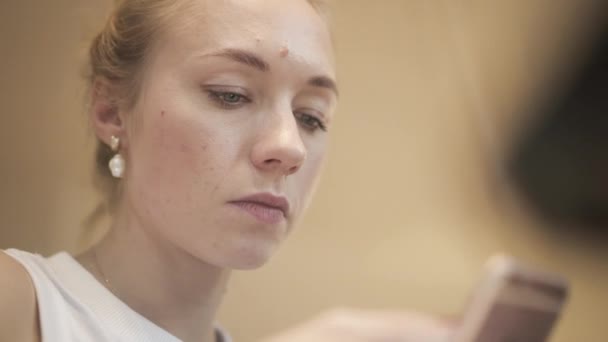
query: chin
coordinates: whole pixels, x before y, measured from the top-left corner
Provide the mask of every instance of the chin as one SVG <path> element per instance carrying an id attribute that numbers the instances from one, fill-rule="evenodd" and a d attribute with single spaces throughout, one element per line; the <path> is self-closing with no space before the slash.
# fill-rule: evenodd
<path id="1" fill-rule="evenodd" d="M 276 243 L 268 241 L 244 241 L 226 256 L 224 267 L 236 270 L 253 270 L 264 266 L 271 258 L 274 254 L 277 247 Z"/>

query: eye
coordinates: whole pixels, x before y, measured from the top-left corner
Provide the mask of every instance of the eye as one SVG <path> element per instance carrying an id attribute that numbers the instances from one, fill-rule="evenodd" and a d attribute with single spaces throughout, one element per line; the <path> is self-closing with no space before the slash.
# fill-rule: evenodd
<path id="1" fill-rule="evenodd" d="M 225 108 L 236 108 L 244 104 L 251 102 L 251 100 L 246 96 L 242 94 L 230 91 L 224 91 L 208 90 L 209 98 L 221 106 Z"/>
<path id="2" fill-rule="evenodd" d="M 310 132 L 314 132 L 320 129 L 323 131 L 327 131 L 327 127 L 320 119 L 315 116 L 309 114 L 303 113 L 294 113 L 296 118 L 303 127 Z"/>

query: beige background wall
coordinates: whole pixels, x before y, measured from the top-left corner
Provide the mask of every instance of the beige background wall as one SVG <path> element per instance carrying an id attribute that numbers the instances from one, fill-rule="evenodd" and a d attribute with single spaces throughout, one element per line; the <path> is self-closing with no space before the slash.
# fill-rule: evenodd
<path id="1" fill-rule="evenodd" d="M 258 271 L 236 274 L 220 317 L 239 341 L 247 341 L 295 323 L 329 306 L 344 305 L 371 308 L 408 308 L 440 313 L 458 313 L 477 277 L 484 259 L 495 251 L 506 251 L 569 276 L 573 280 L 574 292 L 554 342 L 599 342 L 608 340 L 608 329 L 602 316 L 608 303 L 608 271 L 604 247 L 550 234 L 517 205 L 501 180 L 500 160 L 514 128 L 521 119 L 514 110 L 557 77 L 576 55 L 570 53 L 584 46 L 587 16 L 595 10 L 590 1 L 574 0 L 499 1 L 335 0 L 334 17 L 342 97 L 329 161 L 320 190 L 306 220 L 269 265 Z M 0 137 L 0 247 L 17 247 L 48 254 L 63 248 L 74 252 L 82 248 L 80 222 L 97 202 L 89 183 L 92 143 L 84 118 L 84 91 L 80 76 L 83 46 L 104 15 L 111 1 L 75 0 L 34 1 L 4 1 L 0 6 L 0 98 L 2 106 Z"/>

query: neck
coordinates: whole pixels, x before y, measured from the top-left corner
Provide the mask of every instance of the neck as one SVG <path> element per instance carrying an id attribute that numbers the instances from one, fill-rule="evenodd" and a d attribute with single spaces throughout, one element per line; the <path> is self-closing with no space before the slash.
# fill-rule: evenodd
<path id="1" fill-rule="evenodd" d="M 116 296 L 134 310 L 170 333 L 184 341 L 209 342 L 214 341 L 214 319 L 226 288 L 229 271 L 207 264 L 173 245 L 169 246 L 167 242 L 146 230 L 136 221 L 125 215 L 118 215 L 111 229 L 103 240 L 77 258 L 85 266 Z"/>

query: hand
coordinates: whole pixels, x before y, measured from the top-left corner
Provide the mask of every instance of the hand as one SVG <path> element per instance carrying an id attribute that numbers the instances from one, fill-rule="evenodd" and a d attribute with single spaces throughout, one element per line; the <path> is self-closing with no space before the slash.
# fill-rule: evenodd
<path id="1" fill-rule="evenodd" d="M 389 311 L 369 311 L 350 309 L 334 309 L 319 316 L 311 321 L 268 339 L 263 340 L 263 342 L 442 342 L 449 341 L 456 328 L 454 324 L 445 319 L 439 319 L 416 313 Z"/>

